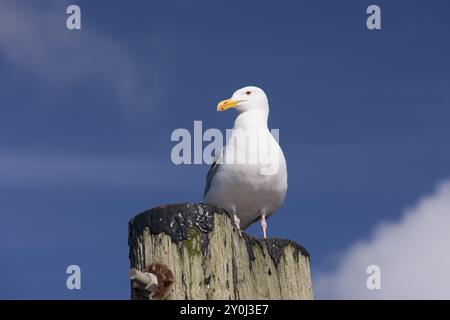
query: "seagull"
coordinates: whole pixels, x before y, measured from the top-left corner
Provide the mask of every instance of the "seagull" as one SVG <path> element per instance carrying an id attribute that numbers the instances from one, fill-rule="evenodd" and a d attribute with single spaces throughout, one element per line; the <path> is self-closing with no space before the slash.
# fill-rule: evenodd
<path id="1" fill-rule="evenodd" d="M 238 114 L 235 120 L 233 128 L 226 144 L 216 156 L 207 174 L 204 195 L 204 203 L 213 204 L 223 208 L 231 214 L 235 225 L 239 233 L 253 223 L 259 220 L 264 240 L 267 234 L 267 224 L 266 219 L 279 209 L 285 198 L 287 187 L 287 170 L 286 161 L 282 149 L 269 130 L 268 125 L 269 106 L 267 96 L 262 89 L 252 86 L 247 86 L 234 92 L 231 98 L 218 102 L 217 111 L 222 112 L 234 107 Z"/>

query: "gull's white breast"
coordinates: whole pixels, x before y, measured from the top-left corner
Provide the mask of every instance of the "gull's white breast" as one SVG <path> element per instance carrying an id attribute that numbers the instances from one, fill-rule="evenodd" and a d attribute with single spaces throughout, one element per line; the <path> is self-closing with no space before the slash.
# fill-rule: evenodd
<path id="1" fill-rule="evenodd" d="M 235 213 L 241 221 L 241 227 L 246 228 L 263 214 L 269 216 L 279 208 L 284 200 L 287 189 L 287 171 L 285 157 L 279 145 L 267 128 L 258 130 L 256 163 L 251 156 L 255 149 L 251 143 L 244 143 L 238 138 L 239 134 L 247 134 L 235 129 L 219 159 L 222 163 L 218 167 L 204 200 L 207 203 L 212 203 L 222 207 L 231 213 Z M 238 157 L 244 157 L 244 163 L 237 163 Z M 264 150 L 261 155 L 260 150 Z"/>

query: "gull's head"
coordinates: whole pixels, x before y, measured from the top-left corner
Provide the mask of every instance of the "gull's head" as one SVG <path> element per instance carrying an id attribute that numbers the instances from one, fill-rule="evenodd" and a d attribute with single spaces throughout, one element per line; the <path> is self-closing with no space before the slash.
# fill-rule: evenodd
<path id="1" fill-rule="evenodd" d="M 234 92 L 231 98 L 224 100 L 218 103 L 217 110 L 221 112 L 231 108 L 233 108 L 240 113 L 248 111 L 260 110 L 268 113 L 268 100 L 266 95 L 264 91 L 257 87 L 252 86 L 248 86 L 237 90 Z"/>

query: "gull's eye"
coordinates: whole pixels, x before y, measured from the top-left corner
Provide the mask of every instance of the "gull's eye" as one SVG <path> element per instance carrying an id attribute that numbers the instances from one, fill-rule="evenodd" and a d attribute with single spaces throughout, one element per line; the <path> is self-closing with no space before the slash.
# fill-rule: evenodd
<path id="1" fill-rule="evenodd" d="M 250 95 L 251 93 L 251 91 L 246 91 L 246 95 Z"/>

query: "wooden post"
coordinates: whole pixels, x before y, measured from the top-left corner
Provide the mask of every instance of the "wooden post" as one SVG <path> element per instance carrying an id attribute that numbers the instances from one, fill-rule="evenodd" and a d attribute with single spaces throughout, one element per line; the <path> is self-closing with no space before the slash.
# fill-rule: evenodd
<path id="1" fill-rule="evenodd" d="M 132 268 L 143 271 L 150 270 L 148 266 L 157 264 L 167 266 L 171 277 L 169 299 L 313 299 L 310 270 L 309 253 L 301 246 L 290 240 L 271 238 L 264 240 L 257 239 L 243 232 L 241 237 L 234 227 L 231 219 L 225 210 L 211 205 L 192 203 L 161 206 L 139 214 L 129 222 L 129 256 Z M 132 299 L 148 298 L 140 290 L 136 284 L 132 290 Z"/>

